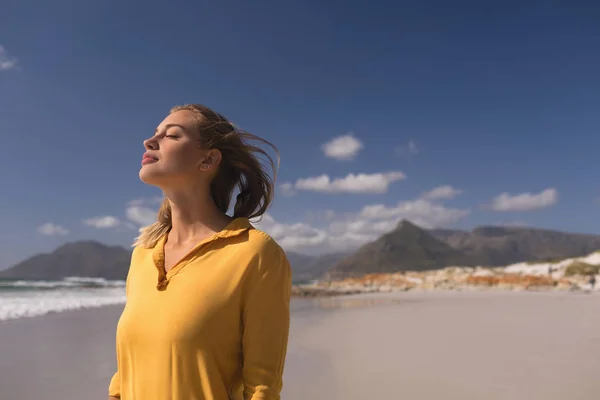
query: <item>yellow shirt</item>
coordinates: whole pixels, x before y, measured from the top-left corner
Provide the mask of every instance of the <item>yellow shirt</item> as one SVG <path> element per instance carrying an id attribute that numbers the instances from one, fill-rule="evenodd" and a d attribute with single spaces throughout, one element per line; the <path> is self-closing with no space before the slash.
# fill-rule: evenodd
<path id="1" fill-rule="evenodd" d="M 118 368 L 109 385 L 109 395 L 119 397 L 123 400 L 225 400 L 233 399 L 279 400 L 289 331 L 290 315 L 291 269 L 284 252 L 274 240 L 260 230 L 254 229 L 246 218 L 236 218 L 225 229 L 200 243 L 165 275 L 164 268 L 164 246 L 166 234 L 152 250 L 137 246 L 133 252 L 126 285 L 127 301 L 117 327 L 116 351 Z"/>

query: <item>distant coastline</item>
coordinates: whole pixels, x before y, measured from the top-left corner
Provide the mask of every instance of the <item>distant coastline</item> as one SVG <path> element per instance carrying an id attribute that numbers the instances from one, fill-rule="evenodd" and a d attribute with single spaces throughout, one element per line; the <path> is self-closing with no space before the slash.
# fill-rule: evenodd
<path id="1" fill-rule="evenodd" d="M 435 290 L 452 291 L 494 290 L 515 291 L 586 291 L 598 289 L 590 285 L 589 278 L 600 274 L 600 252 L 595 252 L 585 256 L 545 262 L 521 262 L 502 267 L 465 267 L 455 266 L 425 271 L 406 271 L 390 273 L 374 273 L 337 279 L 321 280 L 294 285 L 292 295 L 298 297 L 323 297 L 382 292 L 401 292 L 415 290 L 431 291 Z"/>

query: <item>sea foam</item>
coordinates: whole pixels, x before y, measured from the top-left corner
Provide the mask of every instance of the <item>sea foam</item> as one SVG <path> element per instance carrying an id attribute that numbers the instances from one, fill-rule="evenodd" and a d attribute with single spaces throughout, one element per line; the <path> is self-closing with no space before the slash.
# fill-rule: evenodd
<path id="1" fill-rule="evenodd" d="M 0 321 L 29 317 L 41 316 L 50 313 L 71 310 L 92 308 L 125 303 L 125 281 L 109 281 L 99 278 L 80 278 L 74 277 L 58 281 L 30 281 L 24 280 L 0 281 Z"/>

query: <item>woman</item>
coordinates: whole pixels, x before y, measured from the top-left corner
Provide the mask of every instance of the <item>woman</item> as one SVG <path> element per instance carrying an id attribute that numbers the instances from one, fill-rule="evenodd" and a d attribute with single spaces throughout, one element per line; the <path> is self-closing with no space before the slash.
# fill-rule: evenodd
<path id="1" fill-rule="evenodd" d="M 289 306 L 291 286 L 291 270 L 285 253 L 273 239 L 250 225 L 249 219 L 263 215 L 273 198 L 273 181 L 264 170 L 257 155 L 266 156 L 275 171 L 274 163 L 265 151 L 247 143 L 248 138 L 270 143 L 237 128 L 224 117 L 202 105 L 187 105 L 174 108 L 160 124 L 152 137 L 143 142 L 146 149 L 139 174 L 141 180 L 162 190 L 165 196 L 156 222 L 143 230 L 135 243 L 126 285 L 127 301 L 117 327 L 117 371 L 109 384 L 109 399 L 136 400 L 175 400 L 280 399 L 289 328 Z M 235 187 L 239 190 L 231 217 L 227 215 Z"/>

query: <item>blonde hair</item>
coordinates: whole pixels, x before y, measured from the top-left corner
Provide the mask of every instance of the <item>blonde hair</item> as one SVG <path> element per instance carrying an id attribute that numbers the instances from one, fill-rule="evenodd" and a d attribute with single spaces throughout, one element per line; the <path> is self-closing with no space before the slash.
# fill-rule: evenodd
<path id="1" fill-rule="evenodd" d="M 198 104 L 191 104 L 174 107 L 170 110 L 170 114 L 182 110 L 191 111 L 194 116 L 194 121 L 199 137 L 199 144 L 203 147 L 209 149 L 217 149 L 221 152 L 222 157 L 215 176 L 210 186 L 211 196 L 218 209 L 225 214 L 228 210 L 235 187 L 239 189 L 233 210 L 233 218 L 244 217 L 249 219 L 262 216 L 266 211 L 274 199 L 274 185 L 277 173 L 274 161 L 265 150 L 248 143 L 251 139 L 272 147 L 277 155 L 277 168 L 279 164 L 279 154 L 277 148 L 270 142 L 257 136 L 237 128 L 225 117 L 205 106 Z M 150 248 L 155 246 L 159 239 L 171 229 L 171 210 L 169 201 L 165 197 L 159 209 L 156 222 L 140 230 L 140 234 L 134 242 L 133 246 L 140 246 Z M 264 156 L 270 165 L 273 174 L 273 178 L 267 173 L 259 156 Z"/>

